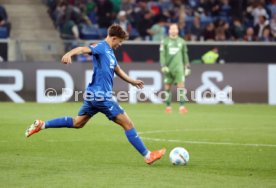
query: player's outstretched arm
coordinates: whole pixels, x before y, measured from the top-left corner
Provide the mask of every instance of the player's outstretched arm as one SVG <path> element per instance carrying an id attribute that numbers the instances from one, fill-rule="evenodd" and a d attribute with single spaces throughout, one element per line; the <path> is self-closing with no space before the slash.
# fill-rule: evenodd
<path id="1" fill-rule="evenodd" d="M 142 89 L 144 86 L 144 82 L 141 80 L 135 80 L 131 78 L 121 69 L 119 65 L 117 65 L 115 69 L 115 71 L 116 75 L 120 77 L 123 80 L 140 89 Z"/>
<path id="2" fill-rule="evenodd" d="M 71 57 L 75 55 L 82 54 L 86 54 L 91 53 L 91 49 L 87 47 L 79 47 L 75 48 L 65 54 L 62 58 L 61 62 L 64 64 L 71 64 L 72 62 L 72 61 Z"/>

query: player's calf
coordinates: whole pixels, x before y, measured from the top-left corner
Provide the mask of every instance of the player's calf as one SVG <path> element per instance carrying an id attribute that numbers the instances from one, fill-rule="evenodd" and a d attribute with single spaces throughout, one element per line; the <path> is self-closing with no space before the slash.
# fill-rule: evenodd
<path id="1" fill-rule="evenodd" d="M 65 128 L 63 127 L 70 128 L 82 128 L 87 122 L 90 118 L 90 116 L 78 116 L 74 118 L 70 117 L 63 117 L 50 120 L 49 120 L 45 122 L 41 120 L 35 120 L 33 124 L 25 131 L 25 135 L 26 137 L 30 137 L 33 134 L 38 132 L 43 129 L 50 128 Z"/>

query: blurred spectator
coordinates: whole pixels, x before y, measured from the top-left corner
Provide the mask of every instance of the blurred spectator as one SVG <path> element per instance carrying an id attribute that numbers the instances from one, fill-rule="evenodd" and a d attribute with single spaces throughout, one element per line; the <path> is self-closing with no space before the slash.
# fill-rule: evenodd
<path id="1" fill-rule="evenodd" d="M 270 22 L 270 26 L 272 35 L 274 38 L 275 41 L 276 37 L 276 13 L 272 15 L 274 16 L 273 17 Z"/>
<path id="2" fill-rule="evenodd" d="M 210 15 L 211 3 L 210 5 L 209 1 L 205 0 L 199 0 L 197 11 L 198 11 L 205 15 Z"/>
<path id="3" fill-rule="evenodd" d="M 158 18 L 158 22 L 155 24 L 149 29 L 147 31 L 151 36 L 152 37 L 152 41 L 160 41 L 164 38 L 166 34 L 165 23 L 165 18 L 160 16 Z"/>
<path id="4" fill-rule="evenodd" d="M 198 8 L 200 0 L 187 0 L 188 5 L 193 9 L 194 9 Z"/>
<path id="5" fill-rule="evenodd" d="M 250 28 L 247 28 L 246 33 L 243 39 L 245 40 L 243 41 L 249 41 L 247 42 L 254 41 L 255 41 L 254 30 L 252 27 L 248 27 Z"/>
<path id="6" fill-rule="evenodd" d="M 190 35 L 192 41 L 199 41 L 203 31 L 203 29 L 201 25 L 201 20 L 200 16 L 195 16 L 193 20 L 193 23 L 189 31 L 189 35 Z"/>
<path id="7" fill-rule="evenodd" d="M 112 13 L 113 9 L 113 7 L 112 3 L 108 0 L 98 0 L 96 4 L 97 4 L 97 16 L 98 26 L 101 28 L 108 28 L 111 24 L 113 21 Z"/>
<path id="8" fill-rule="evenodd" d="M 96 7 L 96 3 L 92 0 L 87 0 L 86 7 L 86 14 L 88 15 L 93 12 L 95 12 Z"/>
<path id="9" fill-rule="evenodd" d="M 172 5 L 173 5 L 169 11 L 169 15 L 168 18 L 169 22 L 173 23 L 177 23 L 183 19 L 185 19 L 185 6 L 183 4 L 181 0 L 172 0 Z"/>
<path id="10" fill-rule="evenodd" d="M 266 10 L 261 2 L 255 2 L 257 3 L 253 3 L 251 6 L 250 5 L 247 9 L 248 12 L 251 13 L 252 17 L 253 16 L 254 21 L 254 25 L 258 24 L 259 17 L 262 16 L 268 17 L 267 11 Z"/>
<path id="11" fill-rule="evenodd" d="M 62 17 L 60 21 L 61 22 L 59 26 L 60 36 L 61 38 L 65 40 L 70 40 L 64 42 L 65 51 L 67 51 L 73 48 L 74 48 L 77 43 L 76 39 L 77 40 L 78 40 L 80 36 L 79 30 L 77 25 L 76 22 L 71 19 L 73 12 L 72 7 L 68 10 L 67 8 L 66 10 L 67 14 L 62 15 Z M 69 8 L 67 7 L 72 6 L 70 5 L 66 7 Z"/>
<path id="12" fill-rule="evenodd" d="M 273 37 L 272 37 L 270 28 L 268 27 L 267 27 L 263 29 L 262 35 L 259 39 L 259 41 L 268 42 L 269 42 L 273 41 Z"/>
<path id="13" fill-rule="evenodd" d="M 7 33 L 8 31 L 7 35 L 9 36 L 11 27 L 11 25 L 8 21 L 8 16 L 6 10 L 3 6 L 0 5 L 0 27 L 8 28 L 7 29 Z"/>
<path id="14" fill-rule="evenodd" d="M 110 0 L 110 1 L 112 4 L 112 11 L 115 16 L 120 10 L 120 8 L 121 0 Z"/>
<path id="15" fill-rule="evenodd" d="M 61 36 L 61 38 L 66 39 L 79 39 L 79 31 L 77 26 L 74 21 L 70 20 L 65 20 L 66 18 L 67 17 L 63 16 L 63 21 L 64 19 L 63 23 L 60 28 Z"/>
<path id="16" fill-rule="evenodd" d="M 177 22 L 181 22 L 187 20 L 185 19 L 186 17 L 186 9 L 184 5 L 180 5 L 178 9 L 178 18 Z"/>
<path id="17" fill-rule="evenodd" d="M 205 11 L 204 10 L 202 7 L 199 7 L 199 8 L 195 10 L 194 15 L 195 16 L 202 18 L 202 17 L 206 17 L 208 13 Z"/>
<path id="18" fill-rule="evenodd" d="M 158 3 L 159 2 L 153 1 L 148 1 L 147 5 L 149 10 L 153 13 L 153 15 L 157 17 L 161 15 L 161 9 Z"/>
<path id="19" fill-rule="evenodd" d="M 152 19 L 152 15 L 149 11 L 145 13 L 142 18 L 138 23 L 137 21 L 137 28 L 139 33 L 143 40 L 150 40 L 150 36 L 148 32 L 147 32 L 151 27 L 153 23 Z"/>
<path id="20" fill-rule="evenodd" d="M 133 12 L 132 10 L 130 15 L 129 15 L 131 18 L 130 23 L 131 21 L 132 26 L 138 29 L 139 31 L 138 27 L 141 27 L 139 26 L 138 26 L 144 19 L 145 14 L 152 13 L 148 10 L 147 3 L 147 2 L 143 0 L 139 1 L 138 2 L 133 8 Z M 152 16 L 149 16 L 151 17 L 146 20 L 150 20 L 149 19 L 152 21 Z"/>
<path id="21" fill-rule="evenodd" d="M 233 24 L 231 32 L 232 34 L 233 39 L 236 40 L 243 40 L 243 36 L 245 35 L 245 28 L 244 26 L 238 18 L 237 18 L 233 20 Z"/>
<path id="22" fill-rule="evenodd" d="M 79 19 L 77 20 L 79 21 L 78 26 L 80 27 L 82 25 L 92 26 L 92 22 L 91 21 L 87 15 L 87 6 L 85 4 L 81 3 L 80 5 L 79 3 L 79 12 L 77 12 L 77 15 Z"/>
<path id="23" fill-rule="evenodd" d="M 217 23 L 217 26 L 215 30 L 215 40 L 219 41 L 223 41 L 228 39 L 230 35 L 229 32 L 229 25 L 228 23 L 221 20 L 220 19 Z"/>
<path id="24" fill-rule="evenodd" d="M 276 0 L 271 0 L 271 4 L 270 2 L 267 6 L 268 12 L 271 18 L 272 17 L 273 17 L 274 14 L 276 14 Z"/>
<path id="25" fill-rule="evenodd" d="M 209 23 L 206 27 L 203 32 L 203 37 L 205 41 L 211 40 L 215 40 L 216 33 L 215 32 L 215 27 L 213 23 Z"/>
<path id="26" fill-rule="evenodd" d="M 174 7 L 172 3 L 171 4 L 171 0 L 159 0 L 158 3 L 159 1 L 159 5 L 164 16 L 167 16 L 165 17 L 170 18 L 171 14 L 172 11 Z"/>
<path id="27" fill-rule="evenodd" d="M 54 19 L 54 23 L 57 28 L 58 28 L 62 25 L 62 21 L 65 21 L 65 18 L 64 18 L 67 7 L 68 4 L 64 1 L 60 1 L 57 5 L 55 9 L 53 11 L 52 15 Z"/>
<path id="28" fill-rule="evenodd" d="M 8 20 L 8 16 L 5 8 L 1 5 L 0 6 L 0 15 L 2 19 L 7 20 Z"/>
<path id="29" fill-rule="evenodd" d="M 228 22 L 230 21 L 230 19 L 232 8 L 229 3 L 229 0 L 221 0 L 221 2 L 219 6 L 219 15 L 220 19 L 225 21 Z"/>
<path id="30" fill-rule="evenodd" d="M 53 12 L 56 8 L 57 6 L 57 4 L 60 3 L 56 0 L 47 0 L 48 12 L 51 16 Z"/>
<path id="31" fill-rule="evenodd" d="M 96 3 L 95 4 L 94 0 L 87 0 L 86 9 L 86 13 L 88 17 L 92 23 L 93 24 L 97 24 L 97 20 L 96 16 L 97 18 L 96 14 L 97 10 Z"/>
<path id="32" fill-rule="evenodd" d="M 70 36 L 76 39 L 78 31 L 75 26 L 81 31 L 83 27 L 94 25 L 95 30 L 105 29 L 114 21 L 119 24 L 131 34 L 130 39 L 140 38 L 148 40 L 152 37 L 153 40 L 159 40 L 160 36 L 155 34 L 156 31 L 161 31 L 159 20 L 159 16 L 166 16 L 166 23 L 178 23 L 180 36 L 188 40 L 198 41 L 199 40 L 217 40 L 221 41 L 230 40 L 243 40 L 247 41 L 264 40 L 268 40 L 267 33 L 270 33 L 275 39 L 276 35 L 276 18 L 273 17 L 276 13 L 276 0 L 246 0 L 242 1 L 234 0 L 156 0 L 152 1 L 144 0 L 47 0 L 48 11 L 55 25 L 61 32 L 61 36 Z M 2 7 L 0 7 L 0 17 L 2 25 L 6 19 L 2 19 L 6 14 Z M 251 36 L 253 27 L 255 36 Z M 270 25 L 270 31 L 265 29 Z M 235 19 L 231 20 L 234 14 Z M 6 28 L 10 26 L 4 24 Z"/>
<path id="33" fill-rule="evenodd" d="M 119 12 L 117 18 L 117 20 L 115 20 L 115 23 L 119 24 L 123 29 L 129 33 L 131 32 L 132 28 L 131 24 L 130 23 L 127 19 L 126 15 L 126 11 L 123 11 L 123 10 Z"/>
<path id="34" fill-rule="evenodd" d="M 179 36 L 182 38 L 187 38 L 188 36 L 188 40 L 190 36 L 188 34 L 187 36 L 186 24 L 184 20 L 182 22 L 181 20 L 178 24 L 179 32 Z"/>
<path id="35" fill-rule="evenodd" d="M 68 4 L 72 5 L 73 6 L 74 6 L 76 2 L 74 1 L 76 0 L 67 0 Z"/>
<path id="36" fill-rule="evenodd" d="M 266 16 L 263 15 L 259 16 L 259 18 L 258 22 L 255 26 L 254 29 L 254 33 L 255 37 L 260 38 L 262 37 L 263 30 L 267 27 L 269 27 L 269 23 L 267 19 L 266 21 Z"/>
<path id="37" fill-rule="evenodd" d="M 247 2 L 249 1 L 243 0 L 230 0 L 229 2 L 232 8 L 231 11 L 231 16 L 239 19 L 244 21 L 245 15 L 246 15 L 246 11 L 245 11 L 247 6 Z"/>
<path id="38" fill-rule="evenodd" d="M 122 0 L 121 2 L 120 9 L 121 11 L 125 11 L 126 13 L 127 18 L 128 20 L 130 19 L 130 15 L 132 14 L 134 6 L 135 6 L 134 1 L 135 0 Z"/>
<path id="39" fill-rule="evenodd" d="M 220 6 L 219 0 L 211 0 L 207 1 L 210 7 L 211 12 L 211 16 L 215 17 L 216 19 L 219 15 L 220 8 L 219 4 Z"/>

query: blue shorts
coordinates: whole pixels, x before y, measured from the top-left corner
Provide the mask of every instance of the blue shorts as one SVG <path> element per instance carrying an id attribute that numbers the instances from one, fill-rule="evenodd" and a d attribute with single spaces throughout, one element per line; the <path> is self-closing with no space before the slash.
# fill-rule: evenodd
<path id="1" fill-rule="evenodd" d="M 80 116 L 87 115 L 91 117 L 100 112 L 106 115 L 106 116 L 109 120 L 113 120 L 117 115 L 125 113 L 124 112 L 124 110 L 120 107 L 118 103 L 112 100 L 96 101 L 86 101 L 86 99 L 83 103 L 83 104 L 79 111 L 78 116 Z"/>

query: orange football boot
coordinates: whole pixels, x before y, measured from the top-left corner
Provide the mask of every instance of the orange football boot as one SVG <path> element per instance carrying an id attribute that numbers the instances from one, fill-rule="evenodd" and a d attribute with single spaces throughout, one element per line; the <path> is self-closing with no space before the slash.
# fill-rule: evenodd
<path id="1" fill-rule="evenodd" d="M 154 163 L 156 161 L 163 157 L 166 151 L 166 149 L 164 148 L 159 150 L 153 151 L 150 153 L 150 157 L 149 159 L 145 159 L 145 163 L 149 164 L 150 165 Z"/>
<path id="2" fill-rule="evenodd" d="M 179 109 L 179 113 L 184 114 L 188 112 L 187 108 L 184 106 L 180 106 Z"/>
<path id="3" fill-rule="evenodd" d="M 165 110 L 166 113 L 172 113 L 172 107 L 171 106 L 167 106 Z"/>
<path id="4" fill-rule="evenodd" d="M 42 128 L 43 124 L 44 126 L 44 121 L 40 120 L 35 120 L 33 124 L 26 130 L 25 135 L 27 137 L 29 137 L 33 134 L 39 132 Z"/>

